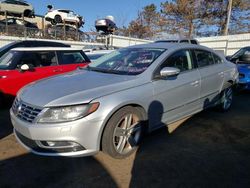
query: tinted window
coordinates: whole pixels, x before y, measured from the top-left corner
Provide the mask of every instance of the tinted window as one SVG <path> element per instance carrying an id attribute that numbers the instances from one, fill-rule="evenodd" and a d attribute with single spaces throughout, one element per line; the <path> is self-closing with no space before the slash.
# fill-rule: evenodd
<path id="1" fill-rule="evenodd" d="M 164 66 L 160 68 L 167 67 L 174 67 L 180 69 L 180 71 L 185 71 L 190 70 L 194 67 L 193 66 L 190 53 L 189 50 L 181 50 L 177 52 L 176 52 L 170 56 L 164 64 Z"/>
<path id="2" fill-rule="evenodd" d="M 212 53 L 207 51 L 199 50 L 195 50 L 195 54 L 197 61 L 199 67 L 204 67 L 209 65 L 214 64 Z"/>
<path id="3" fill-rule="evenodd" d="M 189 41 L 187 40 L 181 40 L 180 43 L 189 43 Z"/>
<path id="4" fill-rule="evenodd" d="M 62 65 L 69 64 L 74 64 L 83 63 L 87 61 L 84 57 L 82 53 L 80 52 L 60 52 L 61 57 L 61 61 L 58 63 Z"/>
<path id="5" fill-rule="evenodd" d="M 191 44 L 198 44 L 196 40 L 191 40 Z"/>
<path id="6" fill-rule="evenodd" d="M 47 66 L 57 65 L 57 61 L 56 57 L 55 52 L 24 52 L 18 63 L 18 67 L 24 64 L 30 64 L 34 66 L 34 67 Z"/>
<path id="7" fill-rule="evenodd" d="M 223 60 L 218 56 L 214 54 L 213 55 L 215 65 L 216 64 L 223 63 Z"/>

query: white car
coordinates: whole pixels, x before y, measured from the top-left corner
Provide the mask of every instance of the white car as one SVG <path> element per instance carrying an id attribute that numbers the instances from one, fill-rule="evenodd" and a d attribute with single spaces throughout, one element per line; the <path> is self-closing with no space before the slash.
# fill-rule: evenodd
<path id="1" fill-rule="evenodd" d="M 26 17 L 30 17 L 34 16 L 34 9 L 32 5 L 27 3 L 26 1 L 18 0 L 5 0 L 0 2 L 0 12 L 3 13 L 7 12 L 8 15 L 20 16 L 24 15 Z"/>
<path id="2" fill-rule="evenodd" d="M 84 18 L 70 10 L 58 9 L 57 10 L 53 10 L 49 12 L 45 15 L 45 19 L 46 21 L 50 21 L 52 25 L 59 24 L 57 23 L 62 23 L 63 21 L 71 23 L 76 23 L 80 28 L 84 23 Z"/>

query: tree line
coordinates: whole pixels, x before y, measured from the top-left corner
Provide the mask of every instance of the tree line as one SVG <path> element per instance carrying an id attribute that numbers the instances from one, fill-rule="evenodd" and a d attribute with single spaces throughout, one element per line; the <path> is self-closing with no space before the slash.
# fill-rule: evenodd
<path id="1" fill-rule="evenodd" d="M 159 8 L 153 3 L 142 8 L 142 10 L 138 11 L 137 17 L 126 26 L 119 28 L 118 33 L 127 36 L 148 39 L 152 39 L 166 35 L 175 35 L 189 37 L 194 37 L 198 36 L 202 37 L 207 36 L 212 36 L 232 34 L 246 33 L 250 32 L 250 4 L 249 0 L 169 0 L 160 4 Z"/>

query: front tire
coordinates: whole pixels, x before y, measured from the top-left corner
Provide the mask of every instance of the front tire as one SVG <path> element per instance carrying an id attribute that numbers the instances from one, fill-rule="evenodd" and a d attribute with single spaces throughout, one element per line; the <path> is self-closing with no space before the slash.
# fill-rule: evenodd
<path id="1" fill-rule="evenodd" d="M 102 141 L 102 148 L 103 152 L 104 152 L 111 156 L 111 157 L 120 159 L 125 158 L 135 152 L 142 137 L 143 131 L 143 117 L 139 110 L 135 108 L 129 106 L 121 109 L 114 114 L 108 122 L 104 130 Z"/>
<path id="2" fill-rule="evenodd" d="M 221 111 L 227 111 L 231 108 L 233 100 L 233 91 L 232 87 L 227 87 L 229 88 L 224 89 L 221 95 L 221 102 L 220 107 L 219 105 Z"/>

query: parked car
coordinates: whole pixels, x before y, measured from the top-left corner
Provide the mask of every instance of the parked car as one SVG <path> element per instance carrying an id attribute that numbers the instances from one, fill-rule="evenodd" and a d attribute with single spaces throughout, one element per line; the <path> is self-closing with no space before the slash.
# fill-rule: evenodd
<path id="1" fill-rule="evenodd" d="M 227 56 L 227 59 L 232 62 L 236 64 L 238 68 L 239 74 L 239 85 L 238 85 L 240 89 L 245 89 L 250 90 L 250 46 L 242 48 L 233 55 L 231 56 Z"/>
<path id="2" fill-rule="evenodd" d="M 64 21 L 70 23 L 76 24 L 79 28 L 80 27 L 84 24 L 84 18 L 70 10 L 58 9 L 59 10 L 55 10 L 48 12 L 45 16 L 45 20 L 51 22 L 51 24 L 56 25 L 54 24 L 62 23 Z"/>
<path id="3" fill-rule="evenodd" d="M 70 45 L 58 42 L 49 41 L 35 40 L 26 40 L 22 41 L 18 41 L 12 42 L 0 48 L 0 58 L 6 53 L 10 50 L 14 48 L 21 47 L 70 47 Z"/>
<path id="4" fill-rule="evenodd" d="M 8 15 L 20 16 L 24 15 L 26 17 L 33 17 L 34 15 L 34 10 L 33 6 L 25 1 L 19 0 L 5 0 L 0 2 L 0 11 L 2 14 L 6 12 L 7 12 Z"/>
<path id="5" fill-rule="evenodd" d="M 71 71 L 83 66 L 84 66 L 91 61 L 88 58 L 81 49 L 72 48 L 64 47 L 39 47 L 35 48 L 34 47 L 30 48 L 16 48 L 11 50 L 4 55 L 0 59 L 0 92 L 2 97 L 7 96 L 15 96 L 19 89 L 27 84 L 43 78 Z"/>
<path id="6" fill-rule="evenodd" d="M 144 130 L 151 131 L 197 113 L 209 107 L 217 105 L 225 111 L 231 107 L 233 94 L 232 87 L 238 78 L 237 66 L 208 48 L 196 45 L 182 44 L 151 43 L 123 48 L 110 54 L 104 55 L 95 62 L 84 68 L 75 72 L 46 79 L 24 87 L 17 96 L 10 112 L 15 134 L 18 141 L 28 149 L 37 154 L 51 156 L 84 156 L 94 154 L 101 150 L 115 158 L 123 158 L 134 152 L 143 134 Z"/>
<path id="7" fill-rule="evenodd" d="M 84 51 L 86 50 L 83 50 L 90 60 L 91 62 L 94 61 L 99 58 L 106 54 L 113 52 L 115 50 L 90 50 L 90 51 L 88 50 Z"/>
<path id="8" fill-rule="evenodd" d="M 117 31 L 117 27 L 113 19 L 113 17 L 107 17 L 103 19 L 96 20 L 95 25 L 97 32 L 101 31 L 105 33 L 106 34 L 112 34 L 116 29 Z"/>
<path id="9" fill-rule="evenodd" d="M 21 19 L 12 18 L 8 18 L 0 21 L 0 31 L 4 32 L 5 30 L 6 32 L 6 26 L 8 30 L 9 35 L 10 34 L 15 35 L 24 35 L 24 32 L 26 32 L 26 34 L 32 36 L 39 32 L 39 30 L 36 24 L 34 23 L 29 22 Z"/>
<path id="10" fill-rule="evenodd" d="M 181 38 L 177 39 L 174 39 L 160 40 L 155 41 L 155 43 L 160 43 L 162 42 L 167 43 L 165 42 L 170 43 L 184 43 L 195 44 L 199 44 L 198 40 L 194 39 L 186 38 Z"/>

